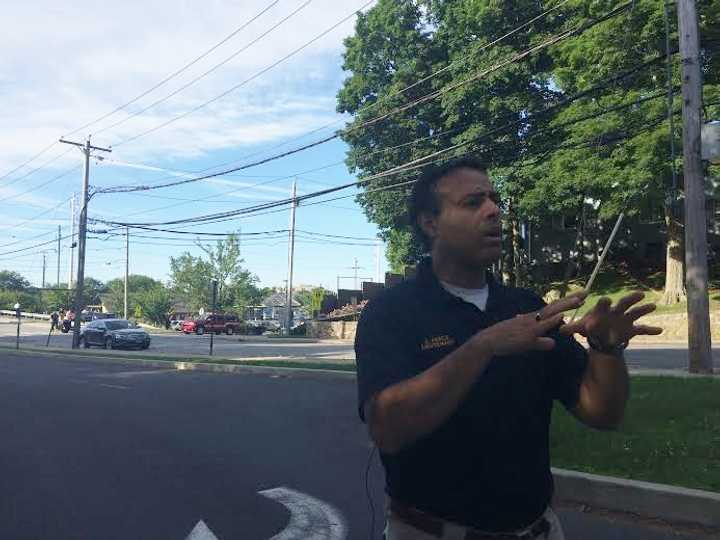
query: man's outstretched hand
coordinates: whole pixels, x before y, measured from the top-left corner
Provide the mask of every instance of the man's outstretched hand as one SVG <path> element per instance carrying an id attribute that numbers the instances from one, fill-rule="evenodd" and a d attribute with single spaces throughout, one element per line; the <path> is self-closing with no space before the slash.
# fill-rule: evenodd
<path id="1" fill-rule="evenodd" d="M 644 325 L 634 325 L 637 320 L 655 310 L 657 306 L 653 303 L 634 306 L 644 298 L 644 292 L 635 292 L 621 298 L 614 307 L 608 297 L 600 298 L 594 308 L 584 315 L 581 319 L 561 326 L 559 332 L 563 334 L 570 335 L 577 333 L 593 341 L 604 349 L 612 349 L 618 347 L 623 347 L 634 337 L 638 335 L 658 335 L 663 332 L 663 328 Z"/>

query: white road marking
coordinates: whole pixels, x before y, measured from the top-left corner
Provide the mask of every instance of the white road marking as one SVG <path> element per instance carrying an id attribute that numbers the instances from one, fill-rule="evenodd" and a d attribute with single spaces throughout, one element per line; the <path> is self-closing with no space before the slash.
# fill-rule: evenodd
<path id="1" fill-rule="evenodd" d="M 209 529 L 205 523 L 201 519 L 196 525 L 190 533 L 186 538 L 186 540 L 219 540 L 215 534 Z"/>
<path id="2" fill-rule="evenodd" d="M 97 385 L 100 386 L 110 388 L 123 390 L 127 390 L 131 388 L 127 386 L 116 385 L 108 384 L 101 384 L 103 383 Z"/>
<path id="3" fill-rule="evenodd" d="M 340 512 L 327 503 L 311 496 L 285 487 L 281 487 L 259 492 L 259 494 L 274 500 L 287 507 L 291 513 L 290 521 L 285 529 L 269 540 L 344 540 L 347 536 L 347 528 Z"/>
<path id="4" fill-rule="evenodd" d="M 154 370 L 132 371 L 126 371 L 113 373 L 95 374 L 94 377 L 105 378 L 128 378 L 140 376 L 163 374 L 172 373 L 178 372 L 174 369 L 164 369 L 162 370 Z"/>

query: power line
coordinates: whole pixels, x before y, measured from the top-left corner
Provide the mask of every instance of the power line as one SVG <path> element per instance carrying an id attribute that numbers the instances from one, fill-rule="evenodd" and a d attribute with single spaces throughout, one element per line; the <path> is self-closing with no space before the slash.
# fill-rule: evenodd
<path id="1" fill-rule="evenodd" d="M 0 180 L 2 180 L 9 176 L 18 171 L 39 157 L 44 154 L 56 145 L 58 141 L 53 141 L 53 142 L 31 157 L 27 160 L 1 176 L 0 175 Z"/>
<path id="2" fill-rule="evenodd" d="M 359 8 L 330 27 L 312 39 L 283 57 L 279 60 L 218 95 L 185 112 L 139 134 L 116 143 L 115 146 L 123 145 L 136 140 L 188 116 L 193 113 L 224 97 L 257 78 L 289 59 L 329 33 L 354 16 L 359 11 L 376 1 L 370 0 Z"/>
<path id="3" fill-rule="evenodd" d="M 380 116 L 370 119 L 343 131 L 347 132 L 374 124 L 392 115 L 406 110 L 427 101 L 435 99 L 450 91 L 475 81 L 511 63 L 521 60 L 534 53 L 571 36 L 579 32 L 581 33 L 606 20 L 617 15 L 630 6 L 632 2 L 628 2 L 612 10 L 603 16 L 585 24 L 558 34 L 536 46 L 514 55 L 510 58 L 489 68 L 476 73 L 472 76 L 447 86 L 439 90 L 421 97 Z M 151 186 L 144 185 L 132 186 L 121 186 L 105 188 L 97 191 L 103 193 L 121 193 L 159 189 L 187 184 L 255 167 L 323 144 L 340 136 L 340 131 L 328 137 L 288 151 L 257 161 L 237 167 L 195 178 Z M 190 114 L 194 109 L 184 115 Z"/>
<path id="4" fill-rule="evenodd" d="M 375 102 L 366 105 L 357 113 L 367 112 L 368 110 L 381 104 L 383 99 L 387 99 L 404 93 L 422 83 L 459 64 L 465 63 L 470 56 L 466 56 L 455 61 L 426 77 L 392 93 Z M 302 135 L 295 137 L 275 146 L 252 153 L 242 157 L 242 158 L 219 164 L 210 168 L 215 168 L 229 165 L 260 154 L 280 148 L 296 141 L 300 140 L 341 122 L 343 120 L 339 119 L 314 129 Z M 471 54 L 476 55 L 500 42 L 523 29 L 527 28 L 531 24 L 542 18 L 566 4 L 569 0 L 563 0 L 563 1 L 503 35 L 482 46 Z M 198 172 L 204 172 L 210 169 L 206 169 Z"/>
<path id="5" fill-rule="evenodd" d="M 44 211 L 24 221 L 9 227 L 3 228 L 4 231 L 11 230 L 20 227 L 37 219 L 55 210 L 62 205 L 70 201 L 71 197 L 69 197 L 59 203 L 55 206 Z"/>
<path id="6" fill-rule="evenodd" d="M 8 182 L 3 186 L 6 187 L 12 185 L 22 180 L 44 168 L 50 164 L 58 160 L 68 154 L 73 149 L 69 149 L 59 154 L 37 167 L 33 169 L 21 176 L 13 179 Z"/>
<path id="7" fill-rule="evenodd" d="M 259 36 L 228 57 L 224 60 L 169 94 L 168 95 L 133 113 L 127 117 L 95 132 L 97 134 L 107 131 L 116 127 L 168 100 L 226 64 L 276 29 L 310 4 L 313 0 L 306 0 L 303 4 Z M 142 136 L 142 134 L 116 144 L 115 147 L 124 144 Z M 249 24 L 261 15 L 258 15 L 245 25 Z M 261 14 L 270 9 L 271 6 L 264 10 Z"/>
<path id="8" fill-rule="evenodd" d="M 58 238 L 45 242 L 37 244 L 27 247 L 7 252 L 0 253 L 0 256 L 17 253 L 40 247 L 58 242 Z M 59 240 L 64 240 L 72 237 L 77 236 L 77 233 L 73 235 L 60 236 Z"/>
<path id="9" fill-rule="evenodd" d="M 129 101 L 117 107 L 111 111 L 96 119 L 81 126 L 65 135 L 66 138 L 93 125 L 100 122 L 105 119 L 126 108 L 165 84 L 207 56 L 239 33 L 277 4 L 279 0 L 274 0 L 261 11 L 232 32 L 220 41 L 191 61 L 172 73 L 156 84 L 138 95 Z M 111 129 L 108 127 L 96 132 L 97 133 Z M 141 113 L 136 113 L 125 120 L 127 120 Z"/>
<path id="10" fill-rule="evenodd" d="M 0 203 L 1 202 L 18 198 L 43 188 L 56 181 L 67 176 L 72 173 L 78 171 L 83 165 L 79 165 L 73 167 L 62 173 L 48 180 L 41 184 L 19 193 L 0 199 Z"/>

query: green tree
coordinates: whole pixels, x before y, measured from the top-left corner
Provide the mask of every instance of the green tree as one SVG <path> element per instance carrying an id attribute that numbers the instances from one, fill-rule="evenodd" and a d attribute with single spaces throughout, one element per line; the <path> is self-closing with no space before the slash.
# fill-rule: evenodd
<path id="1" fill-rule="evenodd" d="M 456 152 L 447 153 L 446 157 L 471 152 L 493 168 L 508 167 L 529 151 L 536 140 L 532 136 L 541 126 L 529 119 L 555 96 L 549 76 L 551 61 L 548 52 L 541 52 L 500 70 L 490 68 L 537 43 L 561 21 L 550 15 L 528 28 L 505 39 L 502 44 L 488 49 L 486 44 L 546 9 L 531 0 L 501 3 L 481 1 L 448 1 L 424 2 L 381 0 L 373 9 L 358 18 L 355 35 L 347 39 L 343 68 L 351 73 L 338 96 L 338 111 L 353 113 L 354 119 L 343 137 L 350 147 L 347 163 L 364 178 L 455 144 L 465 144 Z M 414 262 L 422 250 L 405 215 L 405 189 L 389 191 L 366 190 L 359 198 L 369 219 L 378 224 L 388 247 L 388 257 L 393 271 L 402 272 L 404 266 Z M 442 99 L 429 100 L 367 126 L 359 127 L 366 120 L 434 91 L 443 91 Z M 517 198 L 516 177 L 508 172 L 503 183 L 504 196 Z M 373 181 L 370 187 L 398 182 L 416 176 L 414 172 Z M 463 83 L 470 75 L 488 72 L 469 84 Z M 429 74 L 439 71 L 440 75 L 428 79 Z"/>
<path id="2" fill-rule="evenodd" d="M 161 326 L 166 326 L 168 321 L 168 316 L 173 304 L 172 296 L 169 290 L 160 284 L 160 285 L 137 293 L 136 300 L 136 305 L 140 310 L 141 317 L 150 323 Z"/>
<path id="3" fill-rule="evenodd" d="M 331 293 L 322 287 L 314 287 L 311 289 L 306 289 L 293 294 L 293 298 L 297 301 L 310 313 L 321 310 L 322 301 L 326 294 Z"/>
<path id="4" fill-rule="evenodd" d="M 218 240 L 215 245 L 198 245 L 206 253 L 207 258 L 193 256 L 187 252 L 176 258 L 171 257 L 171 286 L 178 297 L 186 301 L 190 308 L 196 311 L 202 308 L 208 310 L 212 303 L 212 279 L 218 280 L 217 310 L 233 310 L 241 311 L 244 306 L 258 303 L 263 295 L 256 285 L 257 277 L 243 267 L 237 235 L 230 235 L 224 240 Z"/>
<path id="5" fill-rule="evenodd" d="M 148 291 L 163 287 L 163 283 L 148 276 L 137 274 L 130 274 L 128 277 L 128 314 L 134 313 L 140 295 Z M 123 314 L 124 304 L 124 278 L 116 278 L 107 282 L 105 289 L 107 293 L 107 301 L 109 309 L 119 315 Z"/>
<path id="6" fill-rule="evenodd" d="M 346 39 L 343 68 L 350 73 L 338 95 L 338 110 L 354 115 L 342 137 L 350 147 L 347 164 L 361 179 L 455 144 L 465 144 L 455 153 L 469 153 L 485 161 L 506 205 L 505 217 L 512 248 L 507 267 L 522 266 L 518 234 L 520 221 L 542 222 L 553 216 L 581 217 L 589 212 L 603 224 L 614 220 L 622 209 L 627 209 L 631 219 L 640 213 L 662 211 L 670 179 L 668 124 L 663 120 L 665 79 L 663 2 L 639 0 L 621 14 L 532 55 L 493 71 L 492 67 L 568 28 L 576 28 L 617 8 L 617 2 L 606 0 L 588 3 L 575 0 L 488 48 L 490 43 L 554 5 L 528 1 L 492 2 L 486 0 L 382 1 L 358 19 L 354 35 Z M 413 178 L 414 172 L 373 180 L 358 198 L 368 218 L 379 226 L 388 247 L 387 255 L 393 271 L 400 272 L 422 252 L 405 216 L 407 188 L 375 192 L 376 187 Z M 720 42 L 720 0 L 698 2 L 703 40 L 703 64 L 708 117 L 718 116 L 718 60 L 708 52 Z M 682 270 L 677 241 L 683 236 L 676 220 L 668 219 L 668 283 L 682 283 Z M 441 99 L 428 100 L 365 126 L 363 122 L 434 91 L 443 91 Z M 568 262 L 568 277 L 578 271 L 582 258 Z M 673 47 L 677 48 L 676 15 L 671 11 Z M 589 199 L 602 202 L 596 213 L 585 203 Z M 678 84 L 679 58 L 674 56 L 674 82 Z M 582 227 L 578 226 L 578 248 L 583 249 Z M 682 155 L 676 122 L 677 156 Z M 520 271 L 514 273 L 516 283 L 523 280 Z"/>
<path id="7" fill-rule="evenodd" d="M 0 272 L 0 289 L 11 290 L 22 290 L 28 288 L 30 285 L 29 281 L 20 274 L 13 271 L 4 270 Z"/>
<path id="8" fill-rule="evenodd" d="M 662 303 L 674 303 L 685 299 L 681 216 L 679 211 L 671 212 L 672 163 L 669 158 L 670 139 L 665 96 L 665 39 L 663 3 L 650 0 L 638 0 L 626 14 L 609 20 L 585 33 L 579 38 L 565 41 L 555 49 L 553 79 L 559 90 L 567 95 L 581 92 L 619 73 L 633 73 L 610 85 L 601 95 L 578 100 L 557 115 L 556 121 L 561 122 L 605 112 L 619 106 L 633 105 L 562 129 L 563 139 L 567 145 L 591 141 L 583 148 L 555 150 L 541 165 L 534 168 L 534 175 L 538 180 L 525 199 L 530 211 L 536 213 L 541 205 L 547 210 L 567 215 L 580 215 L 585 209 L 583 201 L 588 196 L 601 202 L 598 214 L 600 221 L 613 221 L 622 210 L 632 219 L 642 214 L 649 215 L 657 213 L 664 216 L 667 243 L 665 292 Z M 718 36 L 717 24 L 720 16 L 720 1 L 698 2 L 702 36 Z M 720 95 L 717 60 L 713 61 L 709 53 L 709 41 L 704 44 L 704 77 L 706 98 Z M 570 19 L 576 23 L 608 11 L 616 4 L 610 0 L 580 4 Z M 681 122 L 677 117 L 674 135 L 678 158 L 682 157 Z M 672 47 L 678 47 L 675 10 L 671 6 L 670 15 Z M 679 56 L 673 56 L 673 85 L 679 86 Z M 681 99 L 676 91 L 675 110 L 679 112 Z M 680 176 L 682 168 L 679 158 L 674 165 Z M 650 63 L 640 70 L 636 66 Z"/>

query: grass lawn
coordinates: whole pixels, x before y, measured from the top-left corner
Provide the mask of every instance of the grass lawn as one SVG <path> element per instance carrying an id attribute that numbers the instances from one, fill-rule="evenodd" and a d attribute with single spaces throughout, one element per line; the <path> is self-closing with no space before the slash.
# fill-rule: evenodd
<path id="1" fill-rule="evenodd" d="M 720 379 L 688 379 L 665 377 L 642 377 L 632 378 L 631 396 L 623 426 L 617 432 L 600 432 L 584 427 L 559 405 L 554 409 L 551 433 L 551 458 L 553 467 L 720 492 Z"/>
<path id="2" fill-rule="evenodd" d="M 607 271 L 598 274 L 590 294 L 584 306 L 580 309 L 579 314 L 582 315 L 594 307 L 598 299 L 604 296 L 609 297 L 614 303 L 623 296 L 639 290 L 647 294 L 643 303 L 657 302 L 662 295 L 664 286 L 664 273 L 660 272 L 639 278 L 627 274 L 614 271 Z M 710 279 L 709 298 L 711 311 L 720 311 L 720 279 L 711 272 Z M 687 313 L 687 303 L 681 303 L 669 306 L 659 305 L 654 313 L 658 314 L 679 313 Z M 580 281 L 571 281 L 570 286 L 570 292 L 581 289 L 585 284 L 587 277 Z"/>

